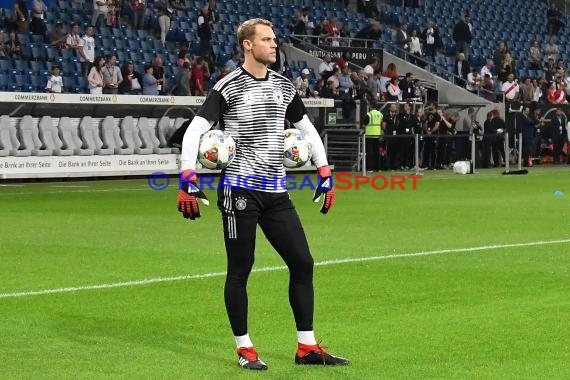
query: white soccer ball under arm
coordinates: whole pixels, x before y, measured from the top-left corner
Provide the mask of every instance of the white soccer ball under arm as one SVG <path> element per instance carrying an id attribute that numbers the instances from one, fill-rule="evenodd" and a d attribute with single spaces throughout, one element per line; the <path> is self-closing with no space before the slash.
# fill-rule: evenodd
<path id="1" fill-rule="evenodd" d="M 183 139 L 181 153 L 181 171 L 188 170 L 195 170 L 198 154 L 200 137 L 213 126 L 214 122 L 211 122 L 204 118 L 196 115 L 185 132 Z"/>

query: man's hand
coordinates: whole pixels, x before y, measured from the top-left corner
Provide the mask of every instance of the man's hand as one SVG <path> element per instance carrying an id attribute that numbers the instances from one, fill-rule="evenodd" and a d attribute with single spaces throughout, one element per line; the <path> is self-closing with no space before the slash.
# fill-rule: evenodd
<path id="1" fill-rule="evenodd" d="M 177 201 L 178 210 L 183 214 L 184 218 L 193 220 L 200 217 L 199 205 L 198 204 L 197 199 L 201 200 L 204 205 L 209 205 L 209 201 L 203 191 L 197 186 L 197 175 L 195 171 L 191 170 L 185 170 L 179 174 L 179 191 Z"/>
<path id="2" fill-rule="evenodd" d="M 317 168 L 318 180 L 318 184 L 313 197 L 313 202 L 318 202 L 323 194 L 325 195 L 323 203 L 321 209 L 321 213 L 326 214 L 333 206 L 335 202 L 335 191 L 333 185 L 333 180 L 330 168 L 327 166 L 324 166 Z"/>

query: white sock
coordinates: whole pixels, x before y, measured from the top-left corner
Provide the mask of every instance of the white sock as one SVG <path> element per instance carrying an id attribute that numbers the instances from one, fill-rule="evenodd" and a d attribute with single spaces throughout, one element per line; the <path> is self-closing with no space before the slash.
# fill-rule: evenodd
<path id="1" fill-rule="evenodd" d="M 241 336 L 235 336 L 236 345 L 238 348 L 243 347 L 253 347 L 253 344 L 248 334 Z"/>
<path id="2" fill-rule="evenodd" d="M 317 343 L 315 338 L 314 331 L 297 331 L 298 341 L 300 343 L 307 345 L 316 345 Z"/>

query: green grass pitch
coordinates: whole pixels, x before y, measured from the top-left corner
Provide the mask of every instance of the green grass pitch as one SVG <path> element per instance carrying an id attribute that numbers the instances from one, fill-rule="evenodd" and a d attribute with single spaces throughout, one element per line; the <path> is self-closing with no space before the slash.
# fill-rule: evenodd
<path id="1" fill-rule="evenodd" d="M 336 207 L 328 216 L 320 215 L 309 190 L 290 192 L 304 224 L 315 262 L 339 261 L 315 267 L 316 306 L 315 333 L 333 353 L 352 359 L 350 367 L 308 368 L 293 364 L 296 342 L 295 329 L 287 298 L 287 270 L 254 272 L 250 279 L 250 335 L 270 370 L 261 374 L 248 372 L 237 365 L 233 339 L 223 304 L 225 256 L 215 191 L 207 191 L 212 206 L 201 208 L 202 218 L 196 222 L 185 221 L 175 208 L 176 184 L 163 191 L 149 190 L 145 179 L 39 183 L 0 187 L 0 379 L 218 379 L 222 378 L 321 379 L 433 379 L 437 378 L 524 379 L 570 379 L 570 169 L 562 167 L 532 169 L 527 176 L 502 176 L 498 170 L 484 170 L 475 175 L 455 176 L 449 172 L 427 172 L 414 191 L 377 191 L 366 185 L 358 191 L 338 191 Z M 145 284 L 34 295 L 15 295 L 22 292 L 98 285 L 212 273 L 219 273 L 210 277 L 170 280 Z M 255 269 L 283 265 L 259 230 Z"/>

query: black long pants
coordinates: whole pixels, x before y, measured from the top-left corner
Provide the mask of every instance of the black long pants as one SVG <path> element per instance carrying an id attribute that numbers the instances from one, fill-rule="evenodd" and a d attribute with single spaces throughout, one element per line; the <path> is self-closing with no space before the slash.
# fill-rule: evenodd
<path id="1" fill-rule="evenodd" d="M 380 146 L 379 137 L 368 137 L 365 139 L 366 149 L 366 170 L 373 171 L 378 171 L 380 166 L 380 155 L 379 150 Z"/>
<path id="2" fill-rule="evenodd" d="M 313 268 L 314 264 L 300 220 L 287 192 L 273 193 L 252 190 L 223 187 L 218 190 L 218 207 L 222 214 L 227 260 L 227 274 L 224 292 L 225 303 L 232 330 L 235 336 L 248 334 L 248 298 L 246 289 L 248 278 L 253 266 L 256 237 L 256 228 L 258 224 L 273 247 L 282 258 L 290 271 L 289 288 L 289 299 L 298 331 L 313 331 L 314 298 L 313 281 Z"/>

